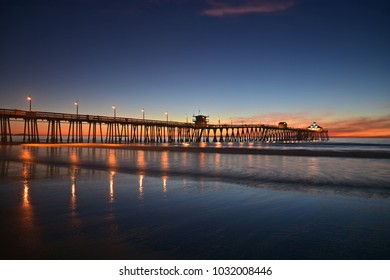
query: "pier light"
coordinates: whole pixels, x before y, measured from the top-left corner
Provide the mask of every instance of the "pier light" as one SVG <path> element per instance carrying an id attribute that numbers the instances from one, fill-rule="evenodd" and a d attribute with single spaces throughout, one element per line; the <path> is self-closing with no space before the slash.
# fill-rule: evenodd
<path id="1" fill-rule="evenodd" d="M 114 114 L 114 118 L 116 118 L 116 105 L 113 105 L 112 107 Z"/>
<path id="2" fill-rule="evenodd" d="M 27 99 L 29 102 L 29 109 L 31 112 L 32 108 L 32 97 L 29 95 L 27 98 Z"/>
<path id="3" fill-rule="evenodd" d="M 168 112 L 165 112 L 166 118 L 167 123 L 168 121 Z"/>
<path id="4" fill-rule="evenodd" d="M 218 117 L 218 124 L 220 127 L 220 117 Z"/>
<path id="5" fill-rule="evenodd" d="M 145 120 L 145 111 L 143 107 L 141 111 L 142 113 L 142 119 Z"/>
<path id="6" fill-rule="evenodd" d="M 78 117 L 78 106 L 79 104 L 77 99 L 74 103 L 74 104 L 76 108 L 76 114 Z"/>

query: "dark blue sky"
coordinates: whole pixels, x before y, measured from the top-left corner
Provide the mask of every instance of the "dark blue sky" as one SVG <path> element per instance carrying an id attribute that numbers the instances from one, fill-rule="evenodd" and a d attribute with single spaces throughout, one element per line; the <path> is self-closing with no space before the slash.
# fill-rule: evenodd
<path id="1" fill-rule="evenodd" d="M 353 121 L 380 122 L 389 128 L 390 90 L 390 1 L 288 0 L 249 0 L 243 1 L 195 0 L 107 1 L 103 0 L 9 1 L 0 0 L 1 5 L 0 86 L 0 107 L 27 109 L 26 95 L 33 96 L 33 110 L 74 112 L 74 99 L 79 99 L 80 113 L 110 115 L 114 103 L 120 116 L 141 117 L 141 108 L 145 108 L 146 118 L 165 119 L 164 112 L 168 110 L 170 119 L 185 120 L 185 114 L 191 115 L 199 110 L 216 122 L 219 116 L 223 122 L 238 121 L 273 122 L 286 120 L 299 126 L 316 120 L 333 126 L 343 120 L 350 125 Z"/>

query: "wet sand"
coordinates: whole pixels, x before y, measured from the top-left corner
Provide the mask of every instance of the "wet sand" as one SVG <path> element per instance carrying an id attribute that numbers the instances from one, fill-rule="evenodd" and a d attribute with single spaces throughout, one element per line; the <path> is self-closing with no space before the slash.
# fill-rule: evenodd
<path id="1" fill-rule="evenodd" d="M 376 151 L 338 151 L 298 149 L 278 149 L 268 148 L 264 149 L 258 148 L 236 147 L 211 147 L 193 146 L 190 144 L 181 144 L 181 146 L 169 145 L 147 144 L 107 144 L 75 143 L 63 143 L 61 144 L 19 144 L 23 146 L 36 147 L 66 147 L 89 148 L 123 149 L 132 150 L 157 151 L 187 152 L 196 153 L 210 153 L 233 154 L 253 154 L 258 155 L 281 156 L 317 157 L 336 157 L 359 158 L 384 159 L 390 159 L 390 152 Z"/>
<path id="2" fill-rule="evenodd" d="M 328 156 L 332 145 L 318 143 L 302 144 L 212 144 L 86 144 L 50 144 L 1 146 L 0 186 L 1 192 L 0 200 L 5 223 L 0 232 L 6 244 L 0 254 L 0 258 L 54 259 L 279 259 L 388 259 L 390 238 L 389 159 L 365 159 Z M 336 145 L 345 151 L 361 151 L 358 145 L 348 146 Z M 308 156 L 319 154 L 319 150 L 329 157 Z M 389 150 L 386 144 L 382 148 L 385 154 Z"/>

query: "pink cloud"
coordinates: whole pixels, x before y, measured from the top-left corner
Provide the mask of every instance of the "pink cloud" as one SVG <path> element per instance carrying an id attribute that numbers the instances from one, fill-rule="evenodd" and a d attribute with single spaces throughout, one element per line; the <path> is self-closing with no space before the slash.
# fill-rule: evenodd
<path id="1" fill-rule="evenodd" d="M 266 114 L 259 114 L 254 116 L 243 118 L 234 118 L 233 122 L 255 123 L 270 124 L 275 125 L 281 121 L 286 121 L 290 127 L 308 127 L 314 120 L 321 126 L 329 130 L 330 137 L 390 137 L 390 115 L 385 115 L 372 117 L 364 116 L 340 117 L 335 116 L 334 114 L 328 113 L 320 115 L 312 115 L 308 113 L 287 113 L 273 112 Z"/>
<path id="2" fill-rule="evenodd" d="M 313 116 L 309 113 L 303 112 L 296 113 L 274 112 L 269 112 L 271 113 L 258 114 L 248 117 L 243 118 L 237 117 L 232 120 L 236 122 L 253 123 L 257 123 L 275 125 L 281 122 L 287 122 L 289 126 L 294 127 L 306 127 L 310 125 L 315 120 L 319 125 L 324 126 L 321 124 L 322 120 L 326 119 L 330 114 L 325 114 Z"/>
<path id="3" fill-rule="evenodd" d="M 375 117 L 359 117 L 340 119 L 329 121 L 324 122 L 331 132 L 332 131 L 334 136 L 343 136 L 350 137 L 348 136 L 363 137 L 390 137 L 390 115 L 385 116 Z"/>
<path id="4" fill-rule="evenodd" d="M 203 15 L 220 17 L 227 16 L 237 16 L 246 14 L 257 13 L 270 13 L 285 10 L 290 8 L 295 5 L 295 1 L 291 0 L 249 0 L 239 1 L 238 5 L 231 1 L 211 0 L 207 2 L 209 3 L 210 7 L 202 12 Z"/>

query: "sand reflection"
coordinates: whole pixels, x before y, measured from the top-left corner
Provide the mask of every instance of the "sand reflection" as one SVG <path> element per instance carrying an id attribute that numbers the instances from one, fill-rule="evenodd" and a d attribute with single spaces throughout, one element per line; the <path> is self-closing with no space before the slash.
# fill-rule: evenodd
<path id="1" fill-rule="evenodd" d="M 73 216 L 77 215 L 76 209 L 77 207 L 76 187 L 76 171 L 77 170 L 73 169 L 71 171 L 71 192 L 70 205 L 71 215 Z"/>
<path id="2" fill-rule="evenodd" d="M 169 172 L 169 155 L 167 151 L 163 151 L 161 154 L 161 168 L 164 173 Z"/>
<path id="3" fill-rule="evenodd" d="M 22 203 L 21 206 L 21 229 L 25 234 L 20 235 L 24 243 L 29 247 L 34 248 L 39 244 L 40 240 L 40 234 L 38 226 L 36 225 L 34 209 L 33 204 L 32 204 L 30 179 L 34 170 L 35 170 L 34 165 L 27 163 L 23 163 L 22 171 L 23 181 Z"/>
<path id="4" fill-rule="evenodd" d="M 143 183 L 144 176 L 142 175 L 140 175 L 139 178 L 139 193 L 138 198 L 141 200 L 145 199 L 144 198 Z"/>
<path id="5" fill-rule="evenodd" d="M 168 177 L 166 176 L 162 176 L 163 186 L 163 192 L 166 193 L 167 193 L 167 181 Z"/>
<path id="6" fill-rule="evenodd" d="M 114 198 L 114 177 L 116 173 L 115 171 L 110 171 L 109 178 L 110 185 L 109 192 L 109 199 L 110 203 L 113 203 L 115 199 Z"/>

